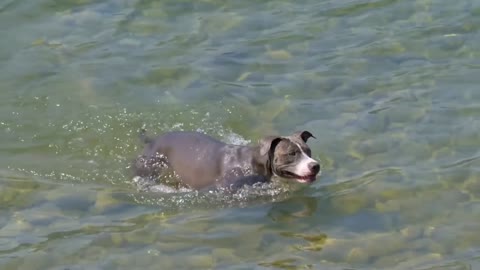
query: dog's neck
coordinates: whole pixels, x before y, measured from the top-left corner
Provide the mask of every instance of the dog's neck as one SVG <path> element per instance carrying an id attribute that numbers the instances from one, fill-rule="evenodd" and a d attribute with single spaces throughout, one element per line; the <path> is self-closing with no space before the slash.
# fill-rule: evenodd
<path id="1" fill-rule="evenodd" d="M 270 179 L 271 178 L 273 174 L 271 165 L 271 161 L 268 155 L 261 155 L 260 152 L 260 146 L 258 145 L 254 145 L 252 146 L 248 146 L 251 152 L 251 160 L 252 168 L 255 174 L 264 176 L 268 179 Z"/>

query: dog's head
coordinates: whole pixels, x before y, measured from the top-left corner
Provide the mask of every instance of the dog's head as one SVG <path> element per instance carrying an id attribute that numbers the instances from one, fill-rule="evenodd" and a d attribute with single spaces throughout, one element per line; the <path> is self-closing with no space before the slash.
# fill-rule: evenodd
<path id="1" fill-rule="evenodd" d="M 306 142 L 311 137 L 316 138 L 308 131 L 300 131 L 302 132 L 297 132 L 287 137 L 273 136 L 268 136 L 259 141 L 259 154 L 265 162 L 266 167 L 271 174 L 282 178 L 291 179 L 301 183 L 311 183 L 315 180 L 317 175 L 320 171 L 320 163 L 311 158 L 311 151 Z"/>

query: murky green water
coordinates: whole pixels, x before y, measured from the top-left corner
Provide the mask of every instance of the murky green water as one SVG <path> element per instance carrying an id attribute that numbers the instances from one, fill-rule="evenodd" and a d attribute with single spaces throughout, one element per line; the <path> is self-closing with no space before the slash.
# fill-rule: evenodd
<path id="1" fill-rule="evenodd" d="M 308 0 L 232 1 L 210 0 L 189 1 L 111 0 L 26 1 L 4 0 L 0 4 L 0 269 L 429 269 L 480 269 L 480 0 Z M 135 131 L 144 124 L 152 133 L 173 130 L 200 130 L 229 142 L 245 143 L 271 133 L 284 134 L 307 128 L 319 138 L 310 142 L 315 157 L 322 160 L 323 178 L 308 188 L 294 190 L 276 189 L 230 197 L 202 193 L 156 194 L 137 192 L 131 182 L 130 162 L 141 149 Z"/>

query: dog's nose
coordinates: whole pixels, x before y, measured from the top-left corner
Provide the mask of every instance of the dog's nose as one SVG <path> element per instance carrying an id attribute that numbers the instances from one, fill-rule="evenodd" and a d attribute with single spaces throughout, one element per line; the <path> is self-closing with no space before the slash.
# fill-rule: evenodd
<path id="1" fill-rule="evenodd" d="M 310 170 L 316 174 L 317 173 L 320 171 L 320 167 L 319 163 L 313 162 L 311 163 L 309 163 L 308 166 Z"/>

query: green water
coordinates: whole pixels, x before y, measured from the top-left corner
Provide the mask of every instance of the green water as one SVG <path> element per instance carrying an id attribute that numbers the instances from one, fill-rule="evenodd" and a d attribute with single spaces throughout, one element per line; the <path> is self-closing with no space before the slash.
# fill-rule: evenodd
<path id="1" fill-rule="evenodd" d="M 1 270 L 20 269 L 436 269 L 480 269 L 480 0 L 301 0 L 297 1 L 147 0 L 109 0 L 25 1 L 5 0 L 0 2 L 0 266 Z M 275 189 L 229 197 L 201 193 L 157 194 L 137 192 L 131 181 L 130 161 L 141 151 L 136 132 L 144 124 L 152 134 L 173 130 L 199 130 L 231 143 L 247 143 L 270 133 L 286 135 L 305 128 L 318 138 L 309 142 L 315 158 L 322 160 L 323 177 L 309 187 L 298 189 Z"/>

